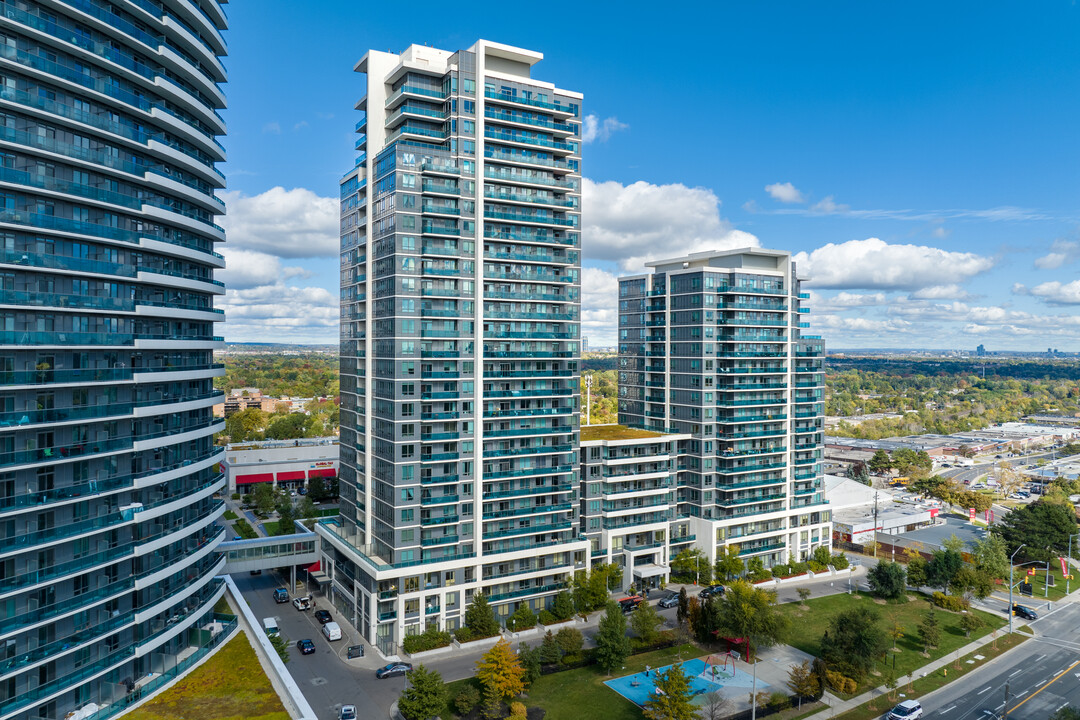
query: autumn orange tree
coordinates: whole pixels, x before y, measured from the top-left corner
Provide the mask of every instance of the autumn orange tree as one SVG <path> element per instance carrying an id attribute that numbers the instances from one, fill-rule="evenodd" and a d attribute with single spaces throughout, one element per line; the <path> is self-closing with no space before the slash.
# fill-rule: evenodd
<path id="1" fill-rule="evenodd" d="M 524 678 L 525 672 L 518 655 L 512 648 L 509 642 L 505 638 L 500 640 L 476 663 L 476 675 L 484 691 L 485 703 L 485 714 L 494 717 L 499 713 L 502 703 L 515 697 L 524 692 Z"/>

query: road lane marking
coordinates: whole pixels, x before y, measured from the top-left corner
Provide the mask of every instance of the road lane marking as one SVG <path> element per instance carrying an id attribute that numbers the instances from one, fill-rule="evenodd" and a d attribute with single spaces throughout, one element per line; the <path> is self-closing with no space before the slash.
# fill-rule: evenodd
<path id="1" fill-rule="evenodd" d="M 1012 677 L 1024 671 L 1022 670 L 1024 669 L 1017 669 L 1017 670 L 1010 674 L 1008 677 Z"/>
<path id="2" fill-rule="evenodd" d="M 1038 662 L 1047 657 L 1047 656 L 1048 655 L 1044 654 L 1035 658 L 1033 662 Z"/>
<path id="3" fill-rule="evenodd" d="M 1047 683 L 1047 684 L 1037 690 L 1032 694 L 1024 699 L 1010 710 L 1009 713 L 1014 712 L 1025 703 L 1036 696 L 1055 682 L 1075 667 L 1080 664 L 1080 660 L 1078 660 L 1061 672 Z"/>
<path id="4" fill-rule="evenodd" d="M 992 689 L 992 686 L 989 686 L 984 689 L 978 692 L 977 694 L 980 695 Z"/>
<path id="5" fill-rule="evenodd" d="M 1044 680 L 1037 683 L 1035 687 L 1039 687 L 1046 683 L 1048 681 L 1044 679 Z"/>
<path id="6" fill-rule="evenodd" d="M 940 710 L 938 714 L 944 714 L 950 712 L 956 708 L 956 704 L 951 706 L 945 709 Z"/>
<path id="7" fill-rule="evenodd" d="M 1022 692 L 1015 695 L 1015 697 L 1019 699 L 1020 698 L 1027 694 L 1028 691 L 1026 690 Z"/>

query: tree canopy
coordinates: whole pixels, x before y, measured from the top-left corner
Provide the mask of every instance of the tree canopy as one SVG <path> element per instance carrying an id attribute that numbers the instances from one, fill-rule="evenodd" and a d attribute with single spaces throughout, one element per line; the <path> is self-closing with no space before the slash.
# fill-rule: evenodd
<path id="1" fill-rule="evenodd" d="M 991 532 L 1004 540 L 1006 551 L 1011 555 L 1021 544 L 1025 546 L 1018 555 L 1026 560 L 1050 560 L 1054 555 L 1067 553 L 1069 536 L 1077 532 L 1076 515 L 1063 505 L 1039 501 L 1016 508 L 1001 521 L 991 526 Z"/>

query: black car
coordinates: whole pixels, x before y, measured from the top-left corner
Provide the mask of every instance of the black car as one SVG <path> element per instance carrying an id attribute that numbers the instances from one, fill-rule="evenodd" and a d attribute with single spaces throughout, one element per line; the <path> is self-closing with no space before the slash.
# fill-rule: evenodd
<path id="1" fill-rule="evenodd" d="M 391 663 L 376 670 L 376 677 L 380 679 L 403 675 L 412 669 L 412 664 L 403 662 Z"/>
<path id="2" fill-rule="evenodd" d="M 1034 621 L 1038 619 L 1037 613 L 1032 609 L 1022 605 L 1014 604 L 1013 609 L 1014 615 L 1025 619 Z"/>
<path id="3" fill-rule="evenodd" d="M 723 585 L 716 584 L 708 587 L 710 595 L 723 595 L 726 589 Z"/>
<path id="4" fill-rule="evenodd" d="M 326 610 L 316 610 L 314 614 L 315 619 L 321 624 L 325 624 L 332 621 L 332 618 L 330 612 Z"/>
<path id="5" fill-rule="evenodd" d="M 302 639 L 297 641 L 296 646 L 300 651 L 302 655 L 314 654 L 316 651 L 315 645 L 311 639 Z"/>
<path id="6" fill-rule="evenodd" d="M 678 593 L 670 593 L 658 601 L 658 606 L 664 608 L 670 608 L 678 605 L 679 597 Z"/>

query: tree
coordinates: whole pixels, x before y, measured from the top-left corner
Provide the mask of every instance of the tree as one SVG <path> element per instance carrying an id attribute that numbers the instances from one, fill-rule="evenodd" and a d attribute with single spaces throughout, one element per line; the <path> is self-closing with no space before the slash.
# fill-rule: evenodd
<path id="1" fill-rule="evenodd" d="M 576 655 L 582 652 L 584 644 L 584 634 L 575 628 L 566 628 L 562 628 L 554 635 L 554 641 L 562 657 Z"/>
<path id="2" fill-rule="evenodd" d="M 828 566 L 831 561 L 831 553 L 829 547 L 824 545 L 820 545 L 814 549 L 812 556 L 812 560 L 822 565 Z"/>
<path id="3" fill-rule="evenodd" d="M 521 694 L 524 690 L 525 671 L 517 654 L 513 651 L 509 642 L 501 638 L 493 647 L 488 650 L 476 664 L 476 676 L 483 688 L 486 707 L 492 708 Z"/>
<path id="4" fill-rule="evenodd" d="M 539 647 L 531 649 L 527 642 L 520 642 L 518 652 L 519 661 L 524 671 L 523 679 L 526 686 L 531 686 L 542 674 L 542 649 Z"/>
<path id="5" fill-rule="evenodd" d="M 642 709 L 644 717 L 648 720 L 698 720 L 697 708 L 693 703 L 694 692 L 691 687 L 689 678 L 685 673 L 680 663 L 675 663 L 665 673 L 658 673 L 655 683 L 657 690 L 644 705 Z"/>
<path id="6" fill-rule="evenodd" d="M 297 439 L 305 437 L 305 422 L 308 416 L 303 413 L 289 413 L 274 414 L 266 427 L 265 435 L 266 439 L 277 440 Z"/>
<path id="7" fill-rule="evenodd" d="M 258 514 L 265 517 L 273 511 L 275 504 L 275 493 L 270 483 L 257 483 L 252 493 L 254 505 Z"/>
<path id="8" fill-rule="evenodd" d="M 630 625 L 634 632 L 641 640 L 644 645 L 650 645 L 655 642 L 659 634 L 659 627 L 663 625 L 664 619 L 660 616 L 655 607 L 646 602 L 638 606 L 630 616 Z"/>
<path id="9" fill-rule="evenodd" d="M 329 498 L 329 496 L 324 479 L 318 476 L 309 479 L 306 497 L 311 499 L 314 502 L 320 502 Z"/>
<path id="10" fill-rule="evenodd" d="M 1022 544 L 1027 545 L 1020 552 L 1024 560 L 1050 560 L 1054 554 L 1066 554 L 1069 542 L 1069 536 L 1077 532 L 1076 515 L 1065 506 L 1040 500 L 1013 510 L 1001 521 L 992 526 L 991 532 L 1001 536 L 1005 543 L 1007 552 L 1011 554 Z"/>
<path id="11" fill-rule="evenodd" d="M 1025 476 L 1015 470 L 1012 465 L 1003 460 L 998 463 L 995 468 L 995 474 L 997 481 L 999 494 L 1004 498 L 1012 494 L 1022 487 L 1027 480 Z"/>
<path id="12" fill-rule="evenodd" d="M 447 700 L 447 690 L 440 674 L 434 670 L 427 670 L 423 664 L 419 664 L 405 674 L 408 680 L 407 685 L 398 702 L 399 711 L 406 720 L 427 720 L 433 716 L 437 716 L 444 710 Z"/>
<path id="13" fill-rule="evenodd" d="M 987 573 L 971 565 L 963 565 L 954 576 L 950 584 L 950 588 L 956 594 L 970 594 L 979 599 L 983 599 L 987 597 L 993 592 L 994 586 L 993 578 Z"/>
<path id="14" fill-rule="evenodd" d="M 1065 706 L 1058 709 L 1054 714 L 1050 716 L 1048 720 L 1080 720 L 1080 709 L 1069 706 Z"/>
<path id="15" fill-rule="evenodd" d="M 513 632 L 517 632 L 535 627 L 536 623 L 536 616 L 528 601 L 521 603 L 507 621 L 507 628 Z"/>
<path id="16" fill-rule="evenodd" d="M 569 620 L 574 614 L 574 609 L 573 600 L 569 592 L 563 590 L 556 594 L 551 608 L 551 612 L 557 620 Z"/>
<path id="17" fill-rule="evenodd" d="M 874 594 L 886 599 L 893 599 L 901 596 L 904 592 L 906 587 L 907 573 L 903 566 L 898 563 L 882 560 L 868 572 L 867 579 Z"/>
<path id="18" fill-rule="evenodd" d="M 934 552 L 926 568 L 926 583 L 932 587 L 941 587 L 943 591 L 947 591 L 950 584 L 963 565 L 963 560 L 959 553 L 953 550 L 941 549 Z"/>
<path id="19" fill-rule="evenodd" d="M 617 667 L 621 666 L 630 653 L 630 640 L 626 636 L 627 623 L 619 604 L 610 601 L 606 608 L 605 615 L 601 618 L 595 638 L 596 645 L 595 654 L 597 662 L 609 675 Z"/>
<path id="20" fill-rule="evenodd" d="M 547 630 L 543 638 L 539 651 L 541 661 L 545 664 L 551 664 L 558 663 L 562 657 L 562 652 L 551 630 Z"/>
<path id="21" fill-rule="evenodd" d="M 711 582 L 712 574 L 712 566 L 703 552 L 696 548 L 690 548 L 679 551 L 672 559 L 670 564 L 673 581 L 685 583 L 695 583 L 706 585 Z"/>
<path id="22" fill-rule="evenodd" d="M 278 634 L 268 636 L 270 643 L 283 663 L 287 663 L 289 660 L 289 643 L 284 637 Z"/>
<path id="23" fill-rule="evenodd" d="M 893 651 L 896 651 L 896 645 L 899 639 L 903 638 L 905 634 L 903 626 L 895 616 L 893 616 L 887 633 L 892 641 L 892 647 Z"/>
<path id="24" fill-rule="evenodd" d="M 925 612 L 924 617 L 918 628 L 919 635 L 924 645 L 924 651 L 928 652 L 930 647 L 936 647 L 940 641 L 940 637 L 941 631 L 935 610 L 931 607 Z"/>
<path id="25" fill-rule="evenodd" d="M 868 468 L 866 464 L 860 461 L 854 463 L 848 467 L 845 474 L 847 478 L 871 487 L 872 484 Z"/>
<path id="26" fill-rule="evenodd" d="M 687 622 L 689 614 L 689 605 L 690 601 L 684 585 L 680 590 L 678 598 L 678 602 L 676 616 L 677 622 L 680 626 Z"/>
<path id="27" fill-rule="evenodd" d="M 251 407 L 234 413 L 227 418 L 225 424 L 225 432 L 229 437 L 230 441 L 236 443 L 262 439 L 263 435 L 262 431 L 266 425 L 268 414 L 258 408 Z"/>
<path id="28" fill-rule="evenodd" d="M 880 617 L 875 609 L 865 606 L 858 606 L 837 614 L 830 619 L 828 629 L 822 638 L 820 643 L 822 658 L 833 668 L 850 677 L 860 679 L 874 667 L 874 663 L 884 654 L 888 647 L 888 637 L 879 625 Z"/>
<path id="29" fill-rule="evenodd" d="M 976 451 L 967 445 L 961 444 L 957 450 L 957 454 L 962 457 L 970 459 L 975 457 Z"/>
<path id="30" fill-rule="evenodd" d="M 490 637 L 498 634 L 500 630 L 499 622 L 483 594 L 478 593 L 473 596 L 472 601 L 466 610 L 464 622 L 470 633 L 471 639 L 478 639 Z"/>
<path id="31" fill-rule="evenodd" d="M 715 612 L 703 619 L 708 631 L 715 637 L 748 638 L 752 652 L 761 647 L 768 647 L 784 641 L 790 625 L 788 616 L 777 611 L 776 605 L 777 597 L 776 592 L 753 586 L 741 579 L 729 585 L 722 596 L 709 598 L 705 605 L 715 607 Z"/>
<path id="32" fill-rule="evenodd" d="M 873 472 L 879 474 L 884 474 L 892 469 L 893 465 L 888 453 L 884 450 L 878 449 L 869 461 L 869 469 Z"/>
<path id="33" fill-rule="evenodd" d="M 316 518 L 318 515 L 317 510 L 311 498 L 305 495 L 300 501 L 298 505 L 298 510 L 301 517 L 306 520 Z"/>
<path id="34" fill-rule="evenodd" d="M 277 508 L 279 516 L 277 535 L 287 535 L 295 532 L 295 523 L 296 515 L 292 503 L 287 497 Z"/>
<path id="35" fill-rule="evenodd" d="M 942 547 L 946 550 L 954 552 L 962 558 L 963 552 L 967 544 L 954 533 L 942 542 Z"/>
<path id="36" fill-rule="evenodd" d="M 734 544 L 728 544 L 718 554 L 715 566 L 715 574 L 717 579 L 722 579 L 725 581 L 730 581 L 743 575 L 746 570 L 744 563 L 739 553 L 739 546 Z"/>
<path id="37" fill-rule="evenodd" d="M 928 562 L 919 551 L 913 548 L 908 548 L 905 552 L 908 558 L 907 571 L 907 581 L 910 586 L 917 588 L 922 587 L 927 585 L 927 568 Z"/>
<path id="38" fill-rule="evenodd" d="M 704 703 L 700 706 L 701 720 L 721 720 L 731 714 L 730 701 L 721 693 L 717 691 L 704 694 Z"/>
<path id="39" fill-rule="evenodd" d="M 983 622 L 978 616 L 971 612 L 965 612 L 960 619 L 960 626 L 965 632 L 965 637 L 969 638 L 972 631 L 976 630 L 982 626 Z"/>
<path id="40" fill-rule="evenodd" d="M 813 698 L 817 695 L 820 683 L 819 679 L 812 669 L 810 661 L 805 661 L 800 664 L 791 666 L 786 684 L 791 693 L 798 697 L 800 709 L 803 698 Z"/>
<path id="41" fill-rule="evenodd" d="M 810 596 L 812 594 L 810 588 L 801 587 L 796 590 L 801 604 L 805 606 L 807 600 Z"/>

